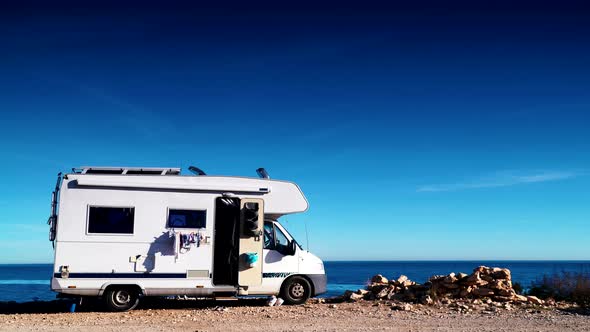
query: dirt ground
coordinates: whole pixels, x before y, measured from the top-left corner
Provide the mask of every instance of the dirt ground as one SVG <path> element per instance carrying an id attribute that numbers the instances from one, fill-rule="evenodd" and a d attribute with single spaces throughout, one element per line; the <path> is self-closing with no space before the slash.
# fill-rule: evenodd
<path id="1" fill-rule="evenodd" d="M 266 307 L 262 301 L 242 300 L 227 302 L 213 302 L 179 301 L 166 305 L 156 304 L 147 306 L 125 313 L 98 312 L 94 311 L 70 313 L 53 313 L 55 305 L 49 310 L 43 307 L 16 307 L 4 306 L 0 315 L 0 331 L 184 331 L 365 331 L 536 331 L 590 331 L 590 316 L 587 312 L 529 307 L 493 308 L 461 312 L 449 306 L 428 306 L 414 305 L 412 311 L 393 310 L 389 304 L 364 301 L 356 303 L 322 304 L 309 304 L 297 306 Z"/>

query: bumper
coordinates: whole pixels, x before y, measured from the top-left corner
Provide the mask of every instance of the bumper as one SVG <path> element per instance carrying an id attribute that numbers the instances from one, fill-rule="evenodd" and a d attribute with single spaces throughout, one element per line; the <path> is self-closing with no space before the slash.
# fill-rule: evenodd
<path id="1" fill-rule="evenodd" d="M 327 292 L 327 275 L 325 274 L 308 274 L 307 277 L 312 281 L 314 289 L 314 293 L 313 296 L 316 296 Z"/>

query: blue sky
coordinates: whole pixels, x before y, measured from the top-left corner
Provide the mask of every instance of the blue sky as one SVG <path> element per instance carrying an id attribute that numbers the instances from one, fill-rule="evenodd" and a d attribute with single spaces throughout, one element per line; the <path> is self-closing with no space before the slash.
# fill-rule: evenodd
<path id="1" fill-rule="evenodd" d="M 450 3 L 422 2 L 418 4 L 327 2 L 321 5 L 229 4 L 225 7 L 196 7 L 187 3 L 164 7 L 149 2 L 123 8 L 108 0 L 97 7 L 78 7 L 77 2 L 1 8 L 0 13 L 0 132 L 1 164 L 0 263 L 51 262 L 53 253 L 45 224 L 56 173 L 81 165 L 198 166 L 210 174 L 255 175 L 255 168 L 265 167 L 273 178 L 297 181 L 311 203 L 307 214 L 288 216 L 285 223 L 304 246 L 307 223 L 310 249 L 324 259 L 421 260 L 458 259 L 590 259 L 590 39 L 590 9 L 577 0 L 558 4 L 539 2 Z"/>

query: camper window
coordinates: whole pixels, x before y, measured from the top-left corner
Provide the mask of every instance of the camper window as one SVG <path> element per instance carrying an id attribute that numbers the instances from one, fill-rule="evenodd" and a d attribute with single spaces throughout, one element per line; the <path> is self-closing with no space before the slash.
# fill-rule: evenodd
<path id="1" fill-rule="evenodd" d="M 274 236 L 273 227 L 272 223 L 265 222 L 264 225 L 264 249 L 273 249 L 274 247 Z"/>
<path id="2" fill-rule="evenodd" d="M 89 206 L 88 219 L 88 233 L 103 234 L 133 234 L 134 222 L 134 207 L 103 207 Z"/>
<path id="3" fill-rule="evenodd" d="M 188 210 L 170 209 L 168 216 L 168 228 L 206 228 L 206 210 Z"/>
<path id="4" fill-rule="evenodd" d="M 288 239 L 282 231 L 277 227 L 275 227 L 275 237 L 276 245 L 277 249 L 282 249 L 288 247 L 290 241 Z"/>

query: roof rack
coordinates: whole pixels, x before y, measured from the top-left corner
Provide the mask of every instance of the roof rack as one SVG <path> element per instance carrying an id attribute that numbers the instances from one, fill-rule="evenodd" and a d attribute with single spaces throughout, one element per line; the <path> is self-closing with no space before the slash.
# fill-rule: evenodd
<path id="1" fill-rule="evenodd" d="M 181 169 L 179 168 L 169 168 L 147 167 L 105 167 L 85 166 L 80 167 L 71 169 L 73 172 L 79 174 L 98 174 L 121 175 L 180 175 Z"/>

